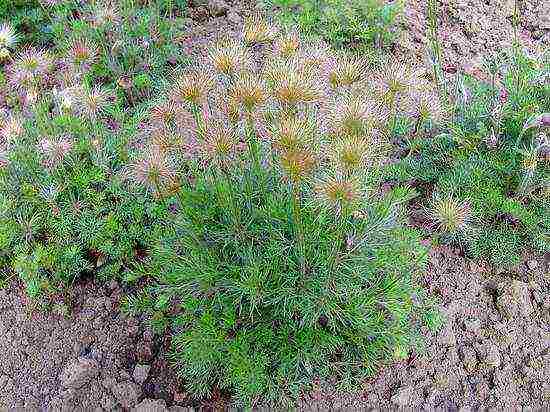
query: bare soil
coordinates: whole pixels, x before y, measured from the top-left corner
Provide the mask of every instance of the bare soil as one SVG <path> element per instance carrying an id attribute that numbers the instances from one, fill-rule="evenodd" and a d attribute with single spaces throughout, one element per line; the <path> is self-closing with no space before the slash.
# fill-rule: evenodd
<path id="1" fill-rule="evenodd" d="M 126 316 L 120 311 L 120 300 L 125 292 L 115 281 L 101 288 L 92 281 L 82 281 L 71 289 L 70 294 L 64 302 L 60 301 L 46 311 L 38 310 L 27 299 L 21 284 L 15 281 L 0 292 L 0 352 L 3 356 L 0 365 L 0 409 L 49 410 L 53 411 L 92 410 L 129 410 L 148 397 L 163 399 L 168 406 L 187 400 L 179 393 L 178 380 L 168 366 L 164 354 L 169 344 L 164 337 L 155 336 L 141 320 Z"/>
<path id="2" fill-rule="evenodd" d="M 518 10 L 515 9 L 516 0 L 439 0 L 438 36 L 442 45 L 444 69 L 451 74 L 459 70 L 474 71 L 478 70 L 484 57 L 500 52 L 511 45 L 515 38 L 526 51 L 534 53 L 550 46 L 550 0 L 517 0 Z M 427 53 L 429 43 L 426 28 L 427 0 L 408 0 L 401 20 L 402 34 L 397 46 L 396 55 L 409 56 L 430 65 Z M 519 23 L 516 30 L 513 24 L 516 11 L 519 18 Z"/>

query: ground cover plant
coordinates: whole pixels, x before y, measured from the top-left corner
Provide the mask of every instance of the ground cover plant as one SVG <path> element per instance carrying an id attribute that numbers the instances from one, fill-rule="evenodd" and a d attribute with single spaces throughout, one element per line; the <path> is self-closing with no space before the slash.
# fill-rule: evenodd
<path id="1" fill-rule="evenodd" d="M 440 68 L 441 50 L 433 47 L 434 72 L 399 63 L 392 55 L 375 62 L 365 50 L 390 44 L 401 2 L 359 1 L 273 1 L 290 29 L 280 31 L 259 16 L 247 20 L 241 38 L 222 40 L 192 64 L 178 47 L 185 3 L 177 0 L 100 2 L 96 1 L 50 0 L 0 4 L 0 96 L 0 269 L 4 280 L 19 279 L 34 301 L 64 290 L 80 277 L 93 276 L 101 280 L 118 279 L 139 286 L 140 291 L 126 299 L 125 310 L 149 314 L 156 332 L 171 334 L 170 358 L 193 402 L 213 396 L 231 398 L 235 407 L 293 407 L 299 395 L 326 381 L 337 390 L 355 391 L 385 363 L 405 359 L 422 345 L 419 325 L 435 328 L 442 321 L 416 280 L 428 260 L 425 239 L 460 246 L 469 257 L 488 259 L 497 270 L 519 264 L 523 252 L 549 252 L 550 62 L 547 55 L 527 57 L 516 49 L 487 61 L 481 75 L 459 75 L 449 80 Z M 429 226 L 426 232 L 408 225 L 411 200 L 420 203 Z M 363 55 L 332 51 L 320 37 L 337 47 L 363 51 Z M 437 21 L 429 29 L 431 40 L 437 46 Z"/>
<path id="2" fill-rule="evenodd" d="M 529 250 L 544 254 L 550 250 L 550 213 L 548 208 L 549 150 L 548 130 L 550 103 L 549 61 L 547 53 L 528 57 L 518 49 L 512 49 L 507 53 L 487 59 L 482 76 L 458 75 L 447 87 L 450 110 L 446 123 L 447 131 L 431 138 L 417 140 L 411 151 L 415 154 L 389 167 L 390 174 L 399 181 L 414 180 L 428 184 L 426 196 L 434 198 L 427 213 L 444 241 L 462 246 L 470 257 L 487 259 L 497 268 L 508 268 L 519 263 L 523 253 Z"/>
<path id="3" fill-rule="evenodd" d="M 397 37 L 397 19 L 402 10 L 403 5 L 401 1 L 390 2 L 378 0 L 265 0 L 266 7 L 271 10 L 276 9 L 276 15 L 280 23 L 287 27 L 297 27 L 302 33 L 323 38 L 338 48 L 347 48 L 352 47 L 364 50 L 372 47 L 381 48 L 390 46 Z"/>
<path id="4" fill-rule="evenodd" d="M 84 275 L 133 281 L 143 278 L 154 285 L 128 305 L 142 307 L 148 295 L 156 325 L 169 325 L 176 331 L 172 357 L 192 396 L 203 397 L 216 388 L 230 392 L 238 403 L 249 407 L 261 401 L 276 404 L 295 398 L 317 379 L 334 378 L 341 386 L 357 383 L 387 360 L 404 357 L 419 343 L 415 325 L 422 318 L 423 296 L 414 279 L 426 256 L 416 231 L 403 226 L 403 205 L 412 195 L 406 187 L 379 193 L 380 165 L 385 161 L 388 139 L 396 127 L 400 101 L 411 100 L 416 88 L 427 86 L 414 69 L 398 64 L 390 77 L 380 72 L 367 77 L 364 60 L 332 54 L 324 45 L 302 45 L 298 35 L 278 35 L 266 21 L 255 19 L 246 26 L 241 44 L 224 44 L 212 50 L 208 66 L 183 71 L 175 84 L 162 80 L 182 70 L 172 58 L 172 28 L 162 20 L 159 8 L 110 8 L 94 3 L 77 20 L 69 16 L 66 2 L 56 2 L 50 23 L 54 34 L 65 24 L 72 28 L 68 36 L 54 35 L 48 50 L 27 43 L 9 23 L 2 28 L 3 66 L 0 191 L 0 244 L 2 268 L 9 278 L 19 277 L 31 299 L 57 292 Z M 362 90 L 368 85 L 373 95 L 364 96 Z M 154 53 L 146 42 L 157 41 Z M 416 111 L 406 118 L 416 122 Z"/>

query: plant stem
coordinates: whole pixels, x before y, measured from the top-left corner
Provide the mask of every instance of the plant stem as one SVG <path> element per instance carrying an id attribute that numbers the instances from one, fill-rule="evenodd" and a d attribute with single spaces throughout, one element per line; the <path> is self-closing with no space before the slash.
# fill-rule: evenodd
<path id="1" fill-rule="evenodd" d="M 448 95 L 445 81 L 442 68 L 442 49 L 440 40 L 438 34 L 438 11 L 437 0 L 428 0 L 427 7 L 427 15 L 428 37 L 432 54 L 432 65 L 434 78 L 441 93 L 442 93 L 446 103 L 448 103 Z"/>
<path id="2" fill-rule="evenodd" d="M 303 226 L 302 218 L 301 213 L 301 202 L 300 189 L 298 183 L 292 183 L 293 210 L 293 214 L 294 226 L 298 249 L 300 268 L 302 275 L 305 275 L 306 270 L 305 265 L 305 254 Z"/>

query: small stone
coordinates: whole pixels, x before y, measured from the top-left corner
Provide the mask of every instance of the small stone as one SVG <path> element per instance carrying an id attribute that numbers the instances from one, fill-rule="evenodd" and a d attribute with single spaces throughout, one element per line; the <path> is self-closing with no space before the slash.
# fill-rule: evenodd
<path id="1" fill-rule="evenodd" d="M 497 297 L 496 303 L 499 310 L 506 318 L 520 317 L 529 317 L 533 312 L 533 307 L 530 300 L 530 296 L 528 288 L 526 284 L 519 281 L 515 280 L 508 284 L 507 284 L 500 289 L 500 296 Z"/>
<path id="2" fill-rule="evenodd" d="M 150 399 L 145 399 L 140 403 L 136 407 L 131 410 L 137 412 L 164 412 L 168 411 L 166 403 L 163 399 L 156 400 Z"/>
<path id="3" fill-rule="evenodd" d="M 477 365 L 477 359 L 476 354 L 474 350 L 468 347 L 464 347 L 462 351 L 463 357 L 463 363 L 466 370 L 466 371 L 470 372 L 474 371 Z"/>
<path id="4" fill-rule="evenodd" d="M 481 320 L 472 318 L 468 318 L 464 320 L 464 325 L 467 331 L 469 331 L 475 334 L 479 334 L 481 327 Z"/>
<path id="5" fill-rule="evenodd" d="M 141 395 L 141 390 L 139 386 L 132 382 L 122 382 L 117 384 L 112 388 L 112 392 L 116 400 L 120 403 L 122 407 L 127 409 L 132 408 L 137 404 L 138 400 Z"/>
<path id="6" fill-rule="evenodd" d="M 456 344 L 456 338 L 451 326 L 446 326 L 441 330 L 439 338 L 440 342 L 444 345 L 449 346 L 455 346 Z"/>
<path id="7" fill-rule="evenodd" d="M 485 362 L 492 367 L 497 368 L 501 365 L 501 357 L 500 352 L 497 346 L 493 344 L 489 344 L 486 350 Z"/>
<path id="8" fill-rule="evenodd" d="M 95 360 L 84 358 L 78 358 L 77 360 L 67 365 L 60 375 L 61 387 L 66 388 L 77 389 L 82 387 L 99 374 L 99 365 Z"/>
<path id="9" fill-rule="evenodd" d="M 150 365 L 137 365 L 134 370 L 133 374 L 133 378 L 135 382 L 141 385 L 147 380 L 151 367 Z"/>
<path id="10" fill-rule="evenodd" d="M 402 407 L 405 407 L 409 405 L 414 392 L 414 388 L 410 386 L 399 388 L 395 395 L 391 396 L 391 401 L 392 403 Z"/>

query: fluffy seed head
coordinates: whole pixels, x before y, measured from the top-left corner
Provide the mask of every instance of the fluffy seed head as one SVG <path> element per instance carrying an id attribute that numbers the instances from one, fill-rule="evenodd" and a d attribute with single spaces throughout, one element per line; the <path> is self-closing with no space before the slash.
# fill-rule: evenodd
<path id="1" fill-rule="evenodd" d="M 321 94 L 318 85 L 315 84 L 313 79 L 308 72 L 302 70 L 293 62 L 289 62 L 279 61 L 274 64 L 266 74 L 274 98 L 281 104 L 287 106 L 294 106 L 298 104 L 304 104 L 313 103 L 317 101 L 321 98 Z"/>
<path id="2" fill-rule="evenodd" d="M 292 151 L 300 148 L 304 148 L 306 141 L 307 128 L 305 125 L 305 120 L 295 116 L 284 116 L 275 124 L 270 133 L 271 139 L 274 147 L 284 152 L 287 151 Z"/>
<path id="3" fill-rule="evenodd" d="M 435 197 L 432 203 L 431 210 L 431 216 L 438 229 L 444 233 L 451 234 L 455 234 L 466 229 L 469 225 L 471 218 L 471 210 L 470 203 L 466 200 L 462 201 L 450 195 L 443 197 Z"/>
<path id="4" fill-rule="evenodd" d="M 245 42 L 249 44 L 255 44 L 268 43 L 272 41 L 276 36 L 276 32 L 274 28 L 261 16 L 258 15 L 253 17 L 246 20 L 243 31 L 243 37 Z"/>
<path id="5" fill-rule="evenodd" d="M 31 47 L 24 50 L 20 53 L 15 61 L 10 67 L 8 76 L 11 84 L 16 87 L 25 89 L 35 87 L 45 79 L 52 66 L 52 61 L 48 54 L 45 50 L 36 49 Z"/>
<path id="6" fill-rule="evenodd" d="M 81 88 L 78 92 L 78 101 L 77 110 L 80 114 L 92 119 L 94 119 L 103 112 L 104 112 L 114 97 L 113 93 L 102 86 L 97 85 L 91 88 Z"/>
<path id="7" fill-rule="evenodd" d="M 176 83 L 173 91 L 174 97 L 177 100 L 198 105 L 205 101 L 209 91 L 214 85 L 214 81 L 210 75 L 204 72 L 195 71 L 193 72 L 186 73 L 179 77 Z"/>
<path id="8" fill-rule="evenodd" d="M 230 91 L 231 98 L 241 106 L 246 112 L 250 113 L 256 110 L 265 103 L 267 96 L 265 84 L 261 79 L 251 73 L 245 72 L 240 75 L 236 80 Z"/>
<path id="9" fill-rule="evenodd" d="M 70 87 L 60 90 L 54 89 L 52 94 L 61 112 L 72 112 L 75 108 L 76 103 L 78 98 L 79 91 L 79 87 Z"/>
<path id="10" fill-rule="evenodd" d="M 38 152 L 41 154 L 44 166 L 52 168 L 58 165 L 63 161 L 73 148 L 74 144 L 72 137 L 68 135 L 64 135 L 54 138 L 43 138 L 39 140 L 37 147 Z"/>
<path id="11" fill-rule="evenodd" d="M 446 119 L 446 111 L 437 93 L 430 90 L 421 91 L 423 90 L 412 90 L 411 95 L 409 113 L 410 111 L 410 116 L 421 122 L 431 121 L 435 123 L 440 123 Z"/>
<path id="12" fill-rule="evenodd" d="M 18 36 L 16 32 L 11 25 L 3 22 L 0 26 L 0 49 L 4 49 L 8 50 L 13 48 L 16 44 L 18 40 Z"/>
<path id="13" fill-rule="evenodd" d="M 0 120 L 0 134 L 1 140 L 8 144 L 13 142 L 21 136 L 24 132 L 22 122 L 20 118 L 13 115 L 10 115 L 4 119 Z"/>
<path id="14" fill-rule="evenodd" d="M 182 123 L 187 120 L 188 112 L 180 105 L 173 101 L 169 100 L 169 101 L 159 104 L 152 108 L 149 117 L 152 126 L 155 130 L 170 131 L 178 130 Z"/>
<path id="15" fill-rule="evenodd" d="M 166 154 L 156 147 L 149 147 L 135 163 L 131 167 L 128 172 L 128 177 L 139 185 L 143 187 L 147 190 L 158 195 L 162 195 L 165 191 L 174 187 L 178 181 L 174 164 L 170 161 Z"/>
<path id="16" fill-rule="evenodd" d="M 358 203 L 362 197 L 361 187 L 358 181 L 354 179 L 346 179 L 330 176 L 332 177 L 327 177 L 316 185 L 315 190 L 319 199 L 325 203 L 329 207 L 333 209 L 338 213 L 344 210 L 348 210 L 353 209 Z"/>
<path id="17" fill-rule="evenodd" d="M 375 83 L 375 87 L 379 96 L 386 104 L 390 105 L 394 103 L 395 99 L 406 95 L 413 90 L 422 90 L 426 88 L 426 83 L 420 76 L 420 70 L 414 67 L 399 63 L 397 63 L 392 66 L 387 68 L 382 72 L 378 73 L 377 78 Z"/>
<path id="18" fill-rule="evenodd" d="M 91 16 L 92 24 L 96 27 L 101 27 L 107 25 L 117 25 L 120 21 L 120 15 L 116 5 L 111 3 L 103 4 L 98 3 L 95 7 Z"/>
<path id="19" fill-rule="evenodd" d="M 349 87 L 359 82 L 365 78 L 366 74 L 365 63 L 358 58 L 341 57 L 341 58 L 329 62 L 327 69 L 328 78 L 330 85 L 334 88 Z"/>
<path id="20" fill-rule="evenodd" d="M 69 47 L 67 51 L 67 55 L 70 61 L 76 66 L 80 67 L 84 66 L 88 66 L 92 64 L 96 61 L 99 54 L 98 48 L 95 44 L 90 41 L 86 39 L 76 39 L 71 42 Z"/>
<path id="21" fill-rule="evenodd" d="M 225 121 L 218 120 L 212 122 L 206 132 L 203 151 L 207 159 L 223 164 L 232 159 L 236 151 L 238 141 L 232 127 Z"/>
<path id="22" fill-rule="evenodd" d="M 375 157 L 376 153 L 375 151 L 376 147 L 372 141 L 367 141 L 366 138 L 353 136 L 354 137 L 346 137 L 333 143 L 330 148 L 329 156 L 337 169 L 347 172 L 356 172 L 364 170 Z"/>
<path id="23" fill-rule="evenodd" d="M 368 100 L 350 96 L 335 102 L 329 112 L 329 117 L 331 128 L 331 133 L 337 137 L 359 137 L 364 136 L 369 133 L 376 115 L 375 104 Z"/>
<path id="24" fill-rule="evenodd" d="M 284 152 L 281 154 L 280 159 L 281 165 L 284 172 L 293 183 L 299 183 L 306 179 L 314 170 L 316 163 L 315 157 L 311 151 L 306 149 L 296 149 Z"/>
<path id="25" fill-rule="evenodd" d="M 282 36 L 277 39 L 274 44 L 274 50 L 275 54 L 280 56 L 284 58 L 288 58 L 296 55 L 300 48 L 300 39 L 296 33 L 291 33 L 286 35 Z"/>
<path id="26" fill-rule="evenodd" d="M 315 73 L 316 76 L 320 77 L 324 74 L 323 69 L 329 70 L 326 68 L 331 66 L 329 57 L 330 51 L 325 44 L 319 43 L 313 45 L 305 46 L 297 51 L 295 59 L 302 68 L 303 70 Z"/>
<path id="27" fill-rule="evenodd" d="M 210 59 L 215 70 L 219 73 L 226 75 L 233 75 L 247 67 L 249 63 L 250 59 L 246 49 L 240 45 L 232 44 L 220 44 L 213 49 L 210 54 Z"/>

